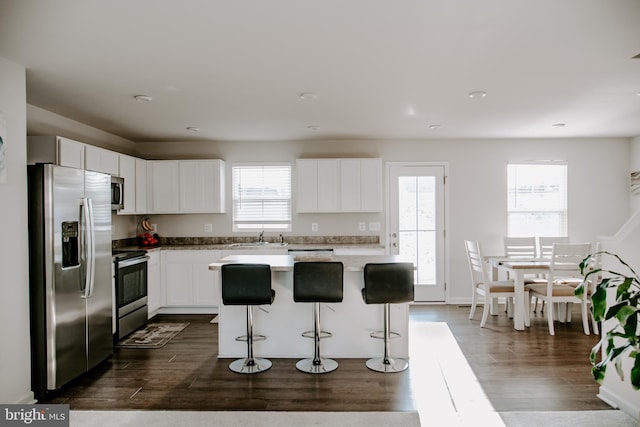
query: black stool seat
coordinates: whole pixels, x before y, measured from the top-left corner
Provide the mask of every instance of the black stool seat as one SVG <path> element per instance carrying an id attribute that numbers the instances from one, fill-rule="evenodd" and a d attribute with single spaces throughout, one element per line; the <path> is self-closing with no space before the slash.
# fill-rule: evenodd
<path id="1" fill-rule="evenodd" d="M 364 287 L 362 291 L 363 300 L 367 304 L 384 304 L 384 330 L 382 336 L 377 333 L 370 334 L 373 338 L 384 338 L 384 357 L 369 359 L 366 363 L 367 368 L 380 372 L 401 372 L 408 368 L 408 361 L 404 359 L 394 359 L 390 357 L 389 346 L 389 339 L 394 335 L 399 335 L 390 331 L 389 320 L 389 304 L 394 303 L 406 303 L 414 300 L 414 267 L 412 263 L 369 263 L 364 266 Z"/>
<path id="2" fill-rule="evenodd" d="M 294 293 L 293 297 L 295 302 L 313 303 L 313 316 L 314 328 L 312 332 L 305 332 L 302 336 L 314 338 L 314 357 L 300 360 L 296 365 L 297 369 L 304 372 L 317 374 L 330 372 L 338 368 L 336 360 L 320 357 L 320 338 L 331 337 L 330 333 L 321 330 L 320 323 L 320 303 L 332 303 L 343 302 L 343 274 L 344 268 L 342 262 L 295 262 L 294 267 Z"/>
<path id="3" fill-rule="evenodd" d="M 248 374 L 262 372 L 269 369 L 272 365 L 271 360 L 253 357 L 253 342 L 266 337 L 253 334 L 253 317 L 252 306 L 257 305 L 271 305 L 275 297 L 275 292 L 271 287 L 271 270 L 268 264 L 226 264 L 221 267 L 222 285 L 222 302 L 226 305 L 245 305 L 247 314 L 247 358 L 236 360 L 229 365 L 231 371 Z"/>

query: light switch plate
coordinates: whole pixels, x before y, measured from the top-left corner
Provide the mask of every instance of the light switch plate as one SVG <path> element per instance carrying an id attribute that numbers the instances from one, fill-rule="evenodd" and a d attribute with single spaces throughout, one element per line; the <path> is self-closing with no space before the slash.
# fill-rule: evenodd
<path id="1" fill-rule="evenodd" d="M 206 224 L 204 224 L 204 232 L 210 233 L 213 232 L 212 224 L 208 223 Z"/>
<path id="2" fill-rule="evenodd" d="M 359 225 L 359 231 L 366 231 L 366 223 L 364 222 L 360 222 Z"/>
<path id="3" fill-rule="evenodd" d="M 317 232 L 318 230 L 318 223 L 312 223 L 311 226 L 312 231 Z"/>
<path id="4" fill-rule="evenodd" d="M 372 231 L 380 231 L 380 223 L 378 222 L 370 222 L 369 225 L 369 230 Z"/>

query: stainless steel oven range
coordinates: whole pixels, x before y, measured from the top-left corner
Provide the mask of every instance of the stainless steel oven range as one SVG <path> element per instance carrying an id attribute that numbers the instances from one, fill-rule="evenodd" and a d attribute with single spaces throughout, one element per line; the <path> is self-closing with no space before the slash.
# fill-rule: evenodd
<path id="1" fill-rule="evenodd" d="M 137 329 L 147 323 L 148 314 L 147 301 L 147 265 L 148 257 L 145 251 L 113 251 L 113 257 L 114 263 L 115 303 L 114 309 L 117 320 L 114 342 L 118 341 Z"/>

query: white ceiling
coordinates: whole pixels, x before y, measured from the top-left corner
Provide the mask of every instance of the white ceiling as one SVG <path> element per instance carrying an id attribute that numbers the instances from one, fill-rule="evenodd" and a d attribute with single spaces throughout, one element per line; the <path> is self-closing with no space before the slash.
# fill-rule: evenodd
<path id="1" fill-rule="evenodd" d="M 27 103 L 137 142 L 203 140 L 402 139 L 570 137 L 631 137 L 640 135 L 640 59 L 631 59 L 640 53 L 640 0 L 127 0 L 0 0 L 0 56 L 27 67 Z M 469 99 L 469 91 L 486 91 L 486 98 Z M 134 101 L 136 93 L 153 97 L 152 103 Z M 317 95 L 315 100 L 302 100 L 299 95 L 308 91 Z M 196 133 L 185 130 L 189 125 L 201 129 Z M 564 128 L 551 127 L 564 122 Z"/>

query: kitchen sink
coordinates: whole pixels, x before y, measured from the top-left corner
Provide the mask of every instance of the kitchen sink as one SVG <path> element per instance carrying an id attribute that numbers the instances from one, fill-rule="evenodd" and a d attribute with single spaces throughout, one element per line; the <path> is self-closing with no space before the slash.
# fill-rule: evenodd
<path id="1" fill-rule="evenodd" d="M 245 243 L 235 243 L 228 245 L 231 247 L 285 247 L 289 244 L 287 243 L 269 242 L 249 242 Z"/>

